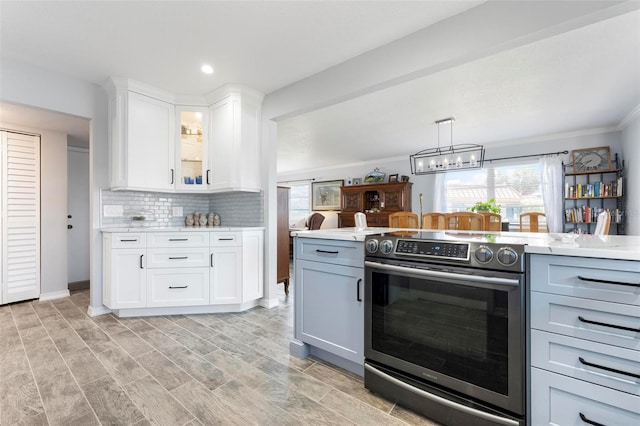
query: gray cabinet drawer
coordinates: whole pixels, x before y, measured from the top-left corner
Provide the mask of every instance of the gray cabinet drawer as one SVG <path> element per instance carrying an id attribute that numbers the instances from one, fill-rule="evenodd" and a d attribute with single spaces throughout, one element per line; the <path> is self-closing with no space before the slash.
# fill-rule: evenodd
<path id="1" fill-rule="evenodd" d="M 640 350 L 640 319 L 640 307 L 544 293 L 531 292 L 531 328 L 556 333 L 636 350 Z"/>
<path id="2" fill-rule="evenodd" d="M 149 248 L 154 247 L 209 247 L 209 232 L 180 232 L 176 233 L 168 232 L 154 232 L 148 234 L 147 241 L 147 245 Z"/>
<path id="3" fill-rule="evenodd" d="M 537 291 L 600 300 L 640 306 L 640 262 L 604 259 L 582 258 L 565 256 L 531 255 L 530 259 L 531 283 L 531 290 Z"/>
<path id="4" fill-rule="evenodd" d="M 209 248 L 149 248 L 147 251 L 146 267 L 151 269 L 154 268 L 173 268 L 196 267 L 209 267 Z"/>
<path id="5" fill-rule="evenodd" d="M 531 331 L 531 360 L 532 366 L 555 372 L 640 396 L 640 379 L 634 376 L 640 376 L 640 351 L 636 351 L 551 333 L 535 330 Z"/>
<path id="6" fill-rule="evenodd" d="M 580 425 L 587 424 L 584 419 L 600 424 L 609 426 L 618 425 L 640 425 L 640 397 L 571 378 L 558 374 L 551 373 L 537 368 L 532 368 L 531 385 L 535 391 L 532 395 L 531 402 L 531 424 L 536 426 L 543 425 Z"/>
<path id="7" fill-rule="evenodd" d="M 328 263 L 338 265 L 364 267 L 364 243 L 348 241 L 296 237 L 296 258 L 306 260 Z"/>
<path id="8" fill-rule="evenodd" d="M 146 248 L 146 233 L 115 233 L 113 234 L 107 234 L 111 240 L 111 248 Z"/>

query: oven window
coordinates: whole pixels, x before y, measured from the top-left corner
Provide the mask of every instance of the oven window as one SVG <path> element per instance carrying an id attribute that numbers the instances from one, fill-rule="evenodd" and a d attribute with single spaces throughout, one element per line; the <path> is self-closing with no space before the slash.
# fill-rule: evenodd
<path id="1" fill-rule="evenodd" d="M 508 395 L 508 292 L 433 281 L 426 279 L 372 272 L 372 296 L 371 341 L 372 349 L 402 360 L 502 394 Z"/>

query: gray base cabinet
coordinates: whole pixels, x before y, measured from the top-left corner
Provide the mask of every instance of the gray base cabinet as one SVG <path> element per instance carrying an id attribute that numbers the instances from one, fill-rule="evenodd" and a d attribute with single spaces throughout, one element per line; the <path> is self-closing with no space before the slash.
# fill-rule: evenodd
<path id="1" fill-rule="evenodd" d="M 364 364 L 364 292 L 363 243 L 312 239 L 296 238 L 295 284 L 296 288 L 295 315 L 295 339 L 360 365 Z"/>

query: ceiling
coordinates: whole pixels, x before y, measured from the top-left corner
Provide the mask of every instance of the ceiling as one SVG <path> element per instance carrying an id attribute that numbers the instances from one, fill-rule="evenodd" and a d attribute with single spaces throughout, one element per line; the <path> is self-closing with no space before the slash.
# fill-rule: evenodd
<path id="1" fill-rule="evenodd" d="M 125 76 L 180 95 L 202 95 L 226 83 L 240 83 L 269 94 L 363 54 L 485 3 L 481 1 L 281 1 L 203 1 L 197 2 L 175 1 L 72 1 L 0 1 L 0 54 L 6 58 L 99 84 L 110 76 Z M 640 103 L 640 13 L 636 10 L 547 38 L 452 67 L 416 79 L 278 122 L 278 174 L 405 155 L 437 145 L 437 130 L 434 120 L 455 115 L 455 143 L 490 143 L 587 128 L 615 126 Z M 21 106 L 2 104 L 0 108 L 0 121 L 72 133 L 80 131 L 88 142 L 88 124 L 82 119 L 33 110 L 26 119 Z M 198 68 L 206 61 L 216 69 L 213 75 L 203 75 Z M 481 30 L 481 22 L 469 31 Z"/>

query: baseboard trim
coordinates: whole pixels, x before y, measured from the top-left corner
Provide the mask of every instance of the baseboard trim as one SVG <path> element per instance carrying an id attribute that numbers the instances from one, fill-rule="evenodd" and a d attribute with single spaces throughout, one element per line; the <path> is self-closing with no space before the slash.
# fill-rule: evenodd
<path id="1" fill-rule="evenodd" d="M 260 299 L 259 304 L 261 306 L 265 308 L 270 309 L 279 305 L 279 300 L 276 296 L 275 298 L 269 298 L 271 299 L 264 298 Z"/>
<path id="2" fill-rule="evenodd" d="M 87 312 L 88 316 L 93 317 L 107 314 L 112 313 L 110 309 L 104 306 L 96 307 L 89 306 Z"/>
<path id="3" fill-rule="evenodd" d="M 52 292 L 46 293 L 41 293 L 39 297 L 39 301 L 44 301 L 62 298 L 71 296 L 69 290 L 63 290 L 61 291 Z"/>
<path id="4" fill-rule="evenodd" d="M 86 280 L 82 281 L 72 282 L 68 283 L 68 289 L 71 291 L 82 290 L 91 288 L 90 287 L 90 282 L 89 280 Z"/>

